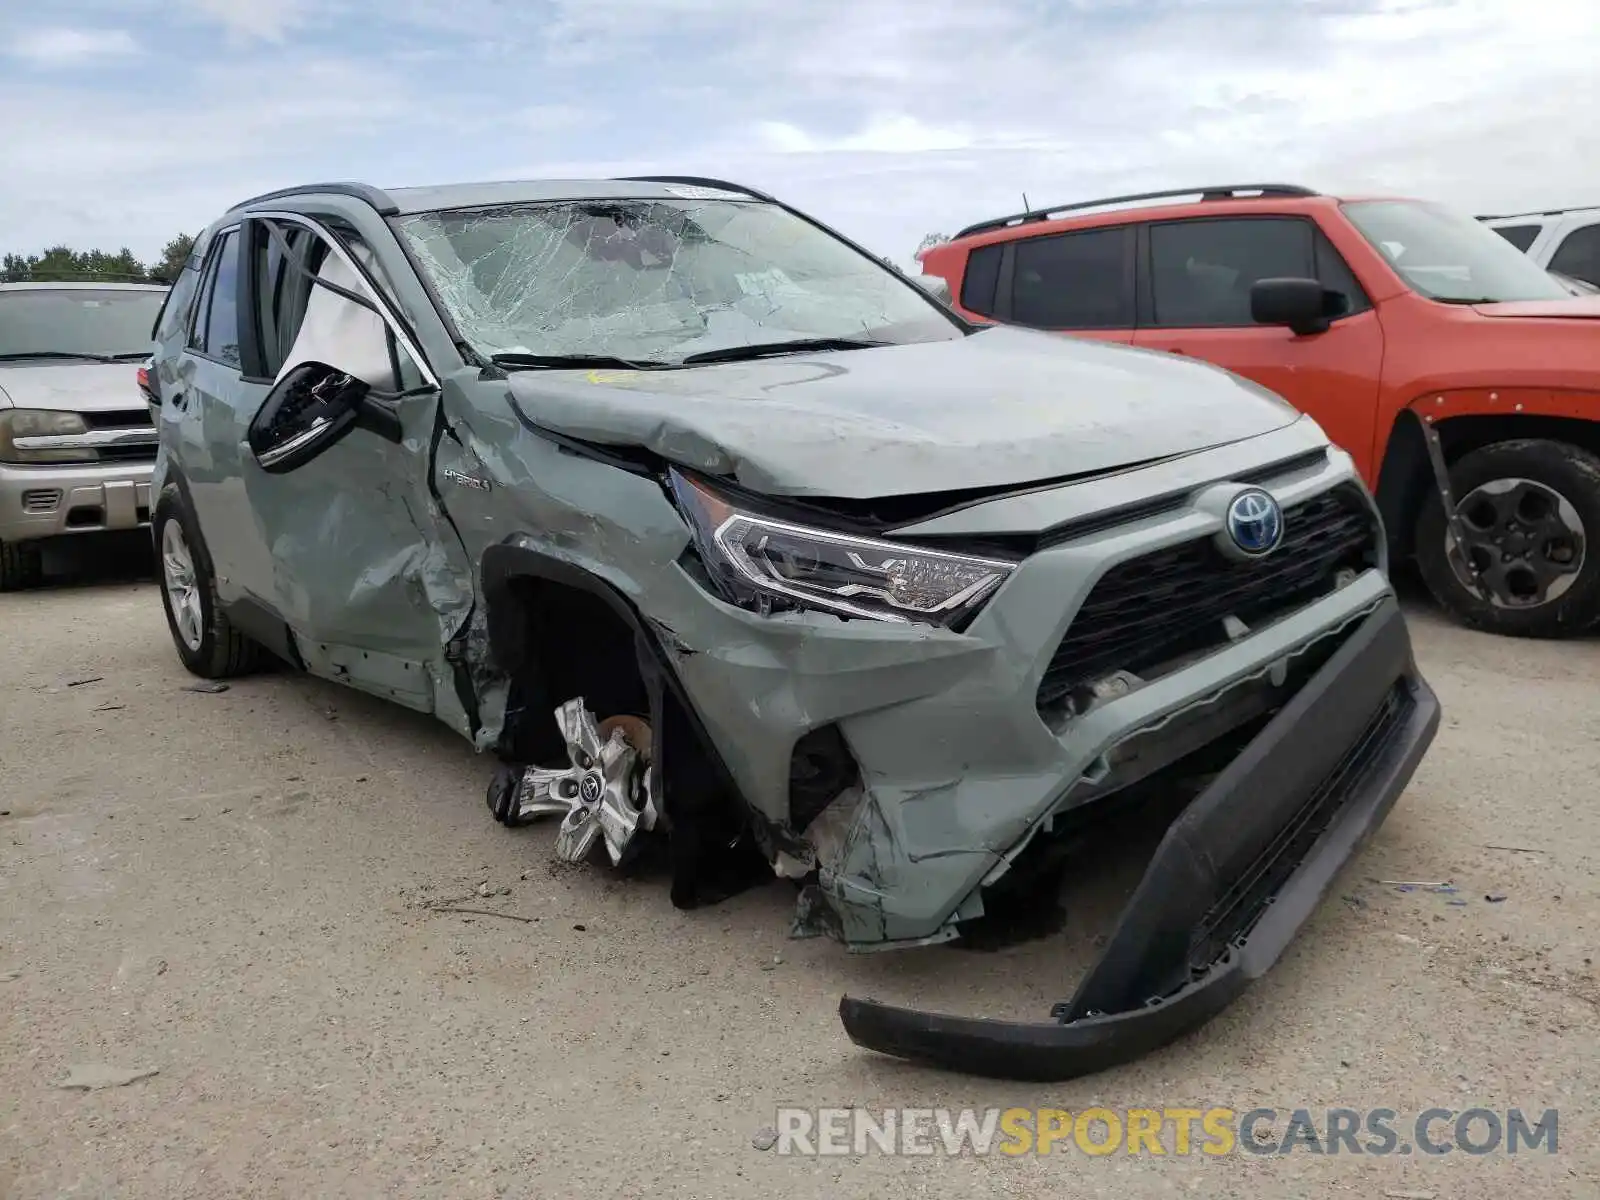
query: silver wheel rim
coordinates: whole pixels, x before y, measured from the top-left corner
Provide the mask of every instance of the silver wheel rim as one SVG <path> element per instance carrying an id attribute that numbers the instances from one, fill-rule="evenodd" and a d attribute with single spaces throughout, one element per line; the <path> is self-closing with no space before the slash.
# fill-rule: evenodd
<path id="1" fill-rule="evenodd" d="M 1463 556 L 1472 564 L 1488 588 L 1491 603 L 1499 608 L 1528 609 L 1555 602 L 1576 583 L 1587 559 L 1586 528 L 1574 505 L 1564 495 L 1542 482 L 1512 477 L 1489 481 L 1464 495 L 1457 505 L 1464 536 Z M 1445 542 L 1447 558 L 1451 558 L 1457 543 L 1447 527 Z"/>
<path id="2" fill-rule="evenodd" d="M 193 558 L 179 523 L 175 519 L 167 521 L 163 528 L 162 543 L 162 566 L 166 601 L 181 641 L 191 652 L 199 652 L 203 633 L 199 589 Z"/>

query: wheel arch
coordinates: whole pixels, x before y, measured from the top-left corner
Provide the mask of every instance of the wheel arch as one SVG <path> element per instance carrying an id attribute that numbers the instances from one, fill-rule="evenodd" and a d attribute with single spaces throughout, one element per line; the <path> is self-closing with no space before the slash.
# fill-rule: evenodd
<path id="1" fill-rule="evenodd" d="M 674 803 L 674 793 L 695 787 L 709 773 L 741 807 L 764 844 L 784 848 L 794 840 L 788 831 L 767 821 L 744 796 L 677 673 L 673 656 L 694 652 L 679 645 L 670 630 L 644 616 L 630 598 L 612 582 L 579 564 L 511 539 L 487 547 L 480 558 L 480 580 L 490 655 L 515 689 L 518 673 L 537 668 L 534 638 L 550 639 L 561 631 L 541 627 L 534 604 L 540 588 L 556 588 L 583 595 L 631 632 L 638 671 L 646 693 L 657 750 L 652 759 L 653 787 L 669 823 L 684 805 Z M 503 758 L 516 761 L 519 746 L 526 745 L 530 737 L 512 714 L 521 706 L 508 699 L 507 716 L 496 748 Z"/>
<path id="2" fill-rule="evenodd" d="M 1387 533 L 1392 561 L 1408 557 L 1414 549 L 1415 523 L 1425 497 L 1434 487 L 1422 426 L 1422 416 L 1412 407 L 1398 413 L 1387 441 L 1375 496 Z M 1446 463 L 1452 465 L 1470 453 L 1496 443 L 1519 440 L 1537 439 L 1567 442 L 1600 456 L 1600 421 L 1538 414 L 1465 414 L 1435 421 Z"/>

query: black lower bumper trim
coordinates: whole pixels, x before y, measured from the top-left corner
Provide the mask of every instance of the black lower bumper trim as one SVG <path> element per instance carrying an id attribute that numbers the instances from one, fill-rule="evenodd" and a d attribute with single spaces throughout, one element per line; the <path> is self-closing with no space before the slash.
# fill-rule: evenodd
<path id="1" fill-rule="evenodd" d="M 1398 607 L 1391 598 L 1382 604 L 1169 828 L 1100 957 L 1069 1001 L 1055 1006 L 1053 1023 L 1025 1023 L 935 1014 L 845 996 L 839 1014 L 854 1043 L 884 1053 L 984 1076 L 1043 1081 L 1067 1079 L 1134 1059 L 1205 1023 L 1275 963 L 1344 865 L 1384 820 L 1434 737 L 1440 717 L 1438 701 L 1415 667 L 1408 633 Z"/>

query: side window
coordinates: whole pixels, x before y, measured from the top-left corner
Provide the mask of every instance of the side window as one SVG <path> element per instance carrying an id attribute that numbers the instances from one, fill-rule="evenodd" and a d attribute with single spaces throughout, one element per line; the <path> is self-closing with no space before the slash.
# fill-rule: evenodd
<path id="1" fill-rule="evenodd" d="M 1166 327 L 1251 326 L 1250 289 L 1259 279 L 1280 277 L 1316 278 L 1311 226 L 1301 219 L 1264 217 L 1212 219 L 1151 225 L 1150 242 L 1153 324 Z"/>
<path id="2" fill-rule="evenodd" d="M 1019 324 L 1048 329 L 1130 328 L 1135 324 L 1128 251 L 1134 228 L 1127 226 L 1021 239 L 1014 243 L 1014 273 L 1011 318 Z"/>
<path id="3" fill-rule="evenodd" d="M 1322 231 L 1318 230 L 1315 235 L 1314 251 L 1316 267 L 1316 277 L 1324 286 L 1342 292 L 1347 298 L 1348 304 L 1344 316 L 1366 311 L 1371 307 L 1370 301 L 1343 257 Z"/>
<path id="4" fill-rule="evenodd" d="M 1566 237 L 1556 251 L 1549 265 L 1550 270 L 1600 286 L 1600 223 L 1576 229 Z"/>
<path id="5" fill-rule="evenodd" d="M 304 227 L 289 224 L 272 223 L 272 228 L 282 235 L 282 241 L 272 235 L 267 221 L 254 223 L 250 252 L 254 259 L 255 313 L 262 361 L 260 365 L 266 377 L 275 377 L 293 346 L 305 309 L 305 301 L 312 285 L 309 279 L 285 260 L 284 247 L 310 270 L 315 271 L 321 262 L 312 253 L 322 249 L 320 242 Z"/>
<path id="6" fill-rule="evenodd" d="M 189 321 L 199 289 L 200 271 L 185 266 L 169 290 L 152 328 L 151 335 L 152 341 L 164 343 L 177 336 L 189 327 Z"/>
<path id="7" fill-rule="evenodd" d="M 961 306 L 969 311 L 985 315 L 994 315 L 996 294 L 1003 248 L 999 243 L 978 248 L 968 254 L 962 280 L 960 299 Z"/>
<path id="8" fill-rule="evenodd" d="M 1496 232 L 1520 251 L 1526 253 L 1536 239 L 1543 226 L 1537 224 L 1493 227 Z"/>
<path id="9" fill-rule="evenodd" d="M 202 354 L 236 367 L 240 364 L 237 294 L 238 290 L 238 230 L 232 230 L 223 235 L 219 242 L 211 277 L 203 332 L 197 327 L 200 344 L 194 347 Z"/>
<path id="10" fill-rule="evenodd" d="M 344 292 L 367 295 L 364 279 L 320 234 L 290 222 L 260 221 L 254 224 L 255 304 L 264 374 L 275 379 L 287 366 L 306 361 L 324 361 L 383 390 L 405 389 L 422 384 L 424 377 L 378 313 L 351 300 Z M 371 273 L 379 267 L 361 239 L 341 234 L 346 252 Z"/>

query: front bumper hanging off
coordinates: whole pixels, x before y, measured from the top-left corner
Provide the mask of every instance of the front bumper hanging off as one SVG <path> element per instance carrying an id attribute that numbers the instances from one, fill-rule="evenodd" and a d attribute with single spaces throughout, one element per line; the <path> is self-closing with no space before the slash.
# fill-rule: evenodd
<path id="1" fill-rule="evenodd" d="M 1407 629 L 1392 597 L 1384 602 L 1170 826 L 1097 962 L 1069 1000 L 1052 1008 L 1053 1023 L 1026 1023 L 930 1013 L 844 996 L 839 1013 L 852 1042 L 888 1054 L 988 1077 L 1049 1082 L 1082 1075 L 1139 1057 L 1209 1020 L 1274 964 L 1345 864 L 1386 817 L 1434 736 L 1440 717 L 1439 701 L 1417 671 Z"/>

